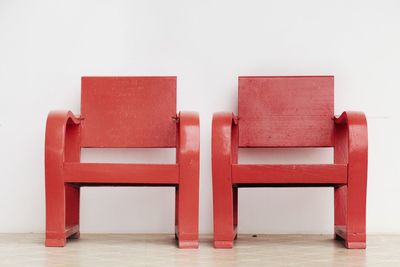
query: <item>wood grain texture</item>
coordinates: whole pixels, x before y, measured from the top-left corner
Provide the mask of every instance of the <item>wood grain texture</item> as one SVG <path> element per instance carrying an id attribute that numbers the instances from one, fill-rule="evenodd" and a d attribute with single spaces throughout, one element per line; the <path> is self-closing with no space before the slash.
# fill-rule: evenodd
<path id="1" fill-rule="evenodd" d="M 239 100 L 238 104 L 239 128 L 239 147 L 326 147 L 333 146 L 333 131 L 334 127 L 333 118 L 334 95 L 333 90 L 333 76 L 323 76 L 263 77 L 239 77 Z"/>
<path id="2" fill-rule="evenodd" d="M 176 141 L 176 126 L 171 117 L 176 116 L 176 77 L 82 77 L 82 91 L 81 104 L 82 120 L 82 133 L 81 147 L 175 147 Z"/>

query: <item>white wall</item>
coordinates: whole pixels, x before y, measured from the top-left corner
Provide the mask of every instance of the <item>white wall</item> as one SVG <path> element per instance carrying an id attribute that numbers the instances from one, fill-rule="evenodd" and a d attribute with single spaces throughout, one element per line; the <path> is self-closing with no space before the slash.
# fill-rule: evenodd
<path id="1" fill-rule="evenodd" d="M 367 113 L 369 128 L 369 167 L 367 227 L 369 233 L 400 233 L 400 175 L 398 166 L 400 142 L 397 137 L 400 129 L 399 123 L 400 1 L 241 1 L 22 1 L 2 0 L 0 7 L 0 232 L 44 232 L 44 168 L 43 155 L 45 122 L 48 111 L 55 109 L 69 109 L 78 114 L 80 109 L 80 77 L 84 75 L 178 75 L 178 110 L 199 110 L 201 118 L 201 170 L 200 229 L 202 233 L 212 233 L 212 213 L 210 139 L 212 113 L 216 111 L 237 111 L 237 75 L 308 75 L 335 74 L 335 110 L 337 114 L 344 110 L 360 110 Z M 331 189 L 241 189 L 240 194 L 240 233 L 331 233 L 333 221 L 333 193 Z M 158 188 L 84 188 L 82 196 L 82 232 L 173 232 L 174 189 Z M 241 152 L 241 162 L 331 162 L 330 150 L 301 150 Z M 138 162 L 141 151 L 85 151 L 84 159 L 89 161 L 104 160 L 115 157 L 117 161 Z M 148 152 L 147 158 L 173 158 L 171 151 Z"/>

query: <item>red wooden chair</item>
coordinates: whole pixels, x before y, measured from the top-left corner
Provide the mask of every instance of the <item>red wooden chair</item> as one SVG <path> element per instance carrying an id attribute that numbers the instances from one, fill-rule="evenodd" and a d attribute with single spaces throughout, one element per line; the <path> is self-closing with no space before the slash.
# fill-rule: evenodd
<path id="1" fill-rule="evenodd" d="M 333 76 L 318 76 L 316 77 L 239 77 L 238 117 L 231 113 L 215 113 L 213 117 L 212 130 L 212 163 L 214 218 L 214 247 L 219 248 L 231 248 L 237 235 L 237 215 L 238 187 L 267 186 L 293 187 L 298 186 L 320 187 L 325 186 L 334 187 L 335 217 L 335 238 L 344 239 L 346 248 L 366 248 L 365 213 L 366 209 L 367 165 L 367 127 L 365 115 L 359 112 L 344 112 L 340 117 L 334 117 Z M 238 147 L 334 147 L 334 164 L 272 165 L 252 164 L 238 164 Z"/>
<path id="2" fill-rule="evenodd" d="M 193 112 L 181 112 L 176 115 L 176 77 L 82 77 L 81 116 L 77 117 L 69 111 L 54 111 L 49 113 L 46 126 L 45 157 L 46 213 L 46 246 L 65 246 L 67 237 L 79 238 L 79 202 L 81 186 L 171 186 L 176 188 L 176 209 L 175 220 L 176 236 L 180 248 L 198 248 L 198 242 L 199 124 L 198 114 Z M 176 148 L 176 164 L 124 164 L 80 163 L 80 151 L 82 147 L 115 148 Z"/>

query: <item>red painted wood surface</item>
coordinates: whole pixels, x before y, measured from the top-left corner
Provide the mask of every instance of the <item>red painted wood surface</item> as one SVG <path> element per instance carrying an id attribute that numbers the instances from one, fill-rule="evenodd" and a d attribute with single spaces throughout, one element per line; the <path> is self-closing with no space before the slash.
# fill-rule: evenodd
<path id="1" fill-rule="evenodd" d="M 232 164 L 237 162 L 238 142 L 237 127 L 233 113 L 225 112 L 214 113 L 212 124 L 212 171 L 213 187 L 214 231 L 214 246 L 217 248 L 231 248 L 233 245 L 233 241 L 236 236 L 236 229 L 235 221 L 238 222 L 234 215 L 237 215 L 237 203 L 235 203 L 232 179 Z"/>
<path id="2" fill-rule="evenodd" d="M 82 88 L 81 109 L 82 113 L 81 144 L 82 147 L 175 147 L 176 139 L 176 125 L 170 118 L 176 115 L 176 77 L 82 77 Z"/>
<path id="3" fill-rule="evenodd" d="M 336 238 L 345 240 L 346 247 L 351 248 L 366 248 L 366 207 L 367 185 L 368 153 L 367 121 L 365 115 L 361 112 L 343 112 L 340 117 L 335 118 L 335 147 L 334 162 L 337 164 L 344 163 L 348 163 L 348 183 L 344 186 L 335 188 L 335 228 Z"/>
<path id="4" fill-rule="evenodd" d="M 333 125 L 332 121 L 333 113 L 333 76 L 321 76 L 317 77 L 307 76 L 302 77 L 239 77 L 239 89 L 238 114 L 240 122 L 239 127 L 239 147 L 320 147 L 333 146 Z"/>
<path id="5" fill-rule="evenodd" d="M 347 164 L 321 164 L 295 165 L 289 164 L 281 165 L 239 164 L 232 164 L 232 183 L 237 185 L 256 184 L 281 184 L 285 185 L 298 184 L 312 184 L 316 185 L 320 184 L 333 185 L 347 184 Z"/>
<path id="6" fill-rule="evenodd" d="M 91 184 L 89 183 L 112 184 L 149 184 L 156 184 L 179 185 L 179 168 L 177 164 L 116 164 L 94 163 L 64 163 L 63 171 L 64 175 L 64 181 L 68 183 L 84 183 Z"/>
<path id="7" fill-rule="evenodd" d="M 199 117 L 197 113 L 191 112 L 180 112 L 179 117 L 177 143 L 177 161 L 179 164 L 179 184 L 176 188 L 176 204 L 175 221 L 176 235 L 179 240 L 179 247 L 186 248 L 198 247 L 198 240 L 199 186 L 200 154 L 200 142 Z"/>
<path id="8" fill-rule="evenodd" d="M 219 248 L 233 248 L 233 242 L 237 235 L 237 191 L 239 187 L 278 186 L 332 186 L 335 191 L 335 235 L 337 239 L 344 239 L 346 248 L 366 248 L 365 226 L 367 174 L 367 157 L 368 149 L 366 117 L 362 112 L 345 112 L 333 121 L 333 77 L 329 76 L 316 77 L 312 76 L 302 77 L 290 77 L 239 77 L 239 118 L 229 112 L 214 113 L 212 125 L 212 166 L 214 221 L 214 247 Z M 334 146 L 334 164 L 283 165 L 237 164 L 238 147 L 309 147 Z"/>
<path id="9" fill-rule="evenodd" d="M 194 112 L 180 112 L 177 117 L 175 112 L 176 104 L 176 77 L 86 77 L 81 80 L 83 84 L 82 99 L 82 117 L 76 117 L 69 111 L 53 111 L 49 113 L 46 126 L 45 151 L 46 221 L 46 246 L 65 246 L 67 238 L 79 238 L 79 206 L 81 186 L 135 186 L 173 186 L 176 190 L 176 234 L 179 248 L 198 248 L 199 150 L 199 115 Z M 80 163 L 80 147 L 176 147 L 177 155 L 177 164 L 126 164 Z"/>

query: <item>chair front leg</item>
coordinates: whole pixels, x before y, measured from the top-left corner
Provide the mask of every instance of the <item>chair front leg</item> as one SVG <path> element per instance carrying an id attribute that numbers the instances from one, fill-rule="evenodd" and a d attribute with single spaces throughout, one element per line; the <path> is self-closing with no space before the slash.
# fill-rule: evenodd
<path id="1" fill-rule="evenodd" d="M 213 191 L 214 237 L 214 248 L 232 248 L 236 233 L 235 229 L 237 225 L 237 189 L 232 186 L 231 169 L 232 164 L 236 159 L 235 153 L 232 153 L 237 150 L 236 138 L 235 131 L 233 127 L 233 119 L 234 117 L 232 113 L 217 113 L 213 115 L 212 132 L 212 169 Z"/>
<path id="2" fill-rule="evenodd" d="M 176 189 L 176 233 L 179 248 L 197 248 L 199 244 L 198 237 L 198 224 L 199 202 L 199 156 L 200 142 L 199 117 L 197 113 L 189 112 L 181 112 L 179 115 L 178 130 L 179 134 L 178 139 L 177 158 L 179 166 L 179 184 Z"/>
<path id="3" fill-rule="evenodd" d="M 63 164 L 65 160 L 72 161 L 79 161 L 80 156 L 79 137 L 80 128 L 79 127 L 79 121 L 69 112 L 51 112 L 48 117 L 46 127 L 45 154 L 45 180 L 46 202 L 46 234 L 45 245 L 52 247 L 60 247 L 65 246 L 67 238 L 71 236 L 79 239 L 79 199 L 80 193 L 78 187 L 71 186 L 64 183 L 63 170 Z"/>
<path id="4" fill-rule="evenodd" d="M 344 239 L 346 248 L 355 248 L 362 249 L 366 248 L 366 204 L 367 182 L 368 150 L 367 125 L 365 115 L 358 112 L 344 112 L 340 117 L 335 120 L 336 125 L 335 138 L 335 163 L 348 163 L 348 180 L 346 185 L 335 189 L 335 237 Z"/>

